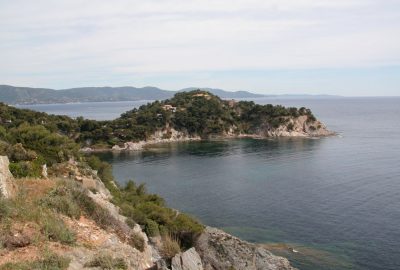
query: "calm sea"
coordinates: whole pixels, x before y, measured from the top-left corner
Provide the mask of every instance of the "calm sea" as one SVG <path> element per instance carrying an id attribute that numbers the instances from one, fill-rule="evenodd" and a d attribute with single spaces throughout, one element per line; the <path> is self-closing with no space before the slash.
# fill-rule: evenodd
<path id="1" fill-rule="evenodd" d="M 255 102 L 309 107 L 330 129 L 338 132 L 340 136 L 317 139 L 226 140 L 162 145 L 141 153 L 103 154 L 102 158 L 112 162 L 115 176 L 121 184 L 132 178 L 139 183 L 146 182 L 148 190 L 164 197 L 170 206 L 192 214 L 206 224 L 219 227 L 248 241 L 264 243 L 276 253 L 289 257 L 293 264 L 301 269 L 361 269 L 378 270 L 400 269 L 400 98 L 341 98 L 315 100 L 307 99 L 282 100 L 276 99 L 259 99 Z M 88 104 L 29 106 L 34 109 L 75 116 L 81 114 L 90 118 L 106 119 L 113 118 L 137 103 L 92 103 L 88 109 Z"/>

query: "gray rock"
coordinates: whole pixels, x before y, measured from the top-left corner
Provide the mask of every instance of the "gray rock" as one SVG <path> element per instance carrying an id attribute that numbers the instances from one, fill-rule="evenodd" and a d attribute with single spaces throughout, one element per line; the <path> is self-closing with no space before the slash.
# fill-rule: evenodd
<path id="1" fill-rule="evenodd" d="M 244 270 L 294 270 L 295 268 L 291 267 L 289 261 L 283 257 L 275 256 L 267 250 L 254 244 L 243 241 L 216 228 L 207 227 L 196 242 L 196 249 L 201 257 L 205 270 L 223 270 L 227 269 Z"/>
<path id="2" fill-rule="evenodd" d="M 45 163 L 42 167 L 42 173 L 41 173 L 43 178 L 47 179 L 48 177 L 47 163 L 46 165 Z"/>
<path id="3" fill-rule="evenodd" d="M 7 156 L 0 156 L 0 197 L 8 198 L 12 197 L 15 193 L 16 189 L 15 183 L 13 183 L 14 178 L 9 170 L 9 160 Z"/>
<path id="4" fill-rule="evenodd" d="M 157 261 L 156 260 L 155 266 L 152 268 L 155 270 L 169 270 L 167 266 L 167 262 L 166 264 L 165 260 L 161 259 Z"/>
<path id="5" fill-rule="evenodd" d="M 199 255 L 196 251 L 194 247 L 182 253 L 180 253 L 176 255 L 172 258 L 171 267 L 172 270 L 202 270 L 204 269 Z"/>

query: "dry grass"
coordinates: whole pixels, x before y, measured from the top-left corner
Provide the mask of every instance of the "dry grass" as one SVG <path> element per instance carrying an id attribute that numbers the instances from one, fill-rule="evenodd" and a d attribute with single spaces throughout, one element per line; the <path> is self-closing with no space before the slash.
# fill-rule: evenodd
<path id="1" fill-rule="evenodd" d="M 15 181 L 17 185 L 17 187 L 20 193 L 22 193 L 21 192 L 25 194 L 25 199 L 30 201 L 34 201 L 42 197 L 50 190 L 56 186 L 56 182 L 55 180 L 45 179 L 35 179 L 27 178 L 25 179 L 19 179 Z"/>
<path id="2" fill-rule="evenodd" d="M 162 237 L 162 248 L 161 252 L 163 257 L 168 259 L 173 257 L 181 251 L 180 246 L 180 242 L 178 238 L 168 234 Z"/>

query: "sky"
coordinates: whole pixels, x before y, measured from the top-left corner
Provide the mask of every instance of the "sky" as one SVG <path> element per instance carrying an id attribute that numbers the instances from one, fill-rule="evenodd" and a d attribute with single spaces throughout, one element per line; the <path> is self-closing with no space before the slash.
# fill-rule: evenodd
<path id="1" fill-rule="evenodd" d="M 266 94 L 328 94 L 350 96 L 400 96 L 400 0 L 144 0 L 56 0 L 0 0 L 0 84 L 60 89 L 88 86 L 156 86 L 164 89 L 175 90 L 187 87 L 210 87 L 228 90 L 245 90 Z"/>

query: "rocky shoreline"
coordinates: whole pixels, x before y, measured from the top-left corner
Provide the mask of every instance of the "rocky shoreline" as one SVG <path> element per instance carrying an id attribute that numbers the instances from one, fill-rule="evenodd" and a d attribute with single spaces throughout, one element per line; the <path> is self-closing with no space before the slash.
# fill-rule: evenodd
<path id="1" fill-rule="evenodd" d="M 327 129 L 327 128 L 321 121 L 315 121 L 311 123 L 307 122 L 307 116 L 298 116 L 300 117 L 288 119 L 291 128 L 289 130 L 288 125 L 281 125 L 277 128 L 272 128 L 268 126 L 262 126 L 252 134 L 239 133 L 235 133 L 235 127 L 232 127 L 229 131 L 224 134 L 213 136 L 211 138 L 216 139 L 231 139 L 244 138 L 261 139 L 286 137 L 298 137 L 303 138 L 322 137 L 333 136 L 337 134 Z M 184 142 L 193 141 L 200 141 L 210 139 L 210 138 L 203 138 L 199 136 L 192 136 L 185 132 L 178 131 L 172 128 L 167 127 L 154 133 L 149 139 L 137 142 L 128 141 L 121 145 L 115 145 L 110 148 L 99 148 L 85 147 L 79 150 L 85 153 L 101 152 L 142 151 L 148 146 L 166 143 Z"/>

